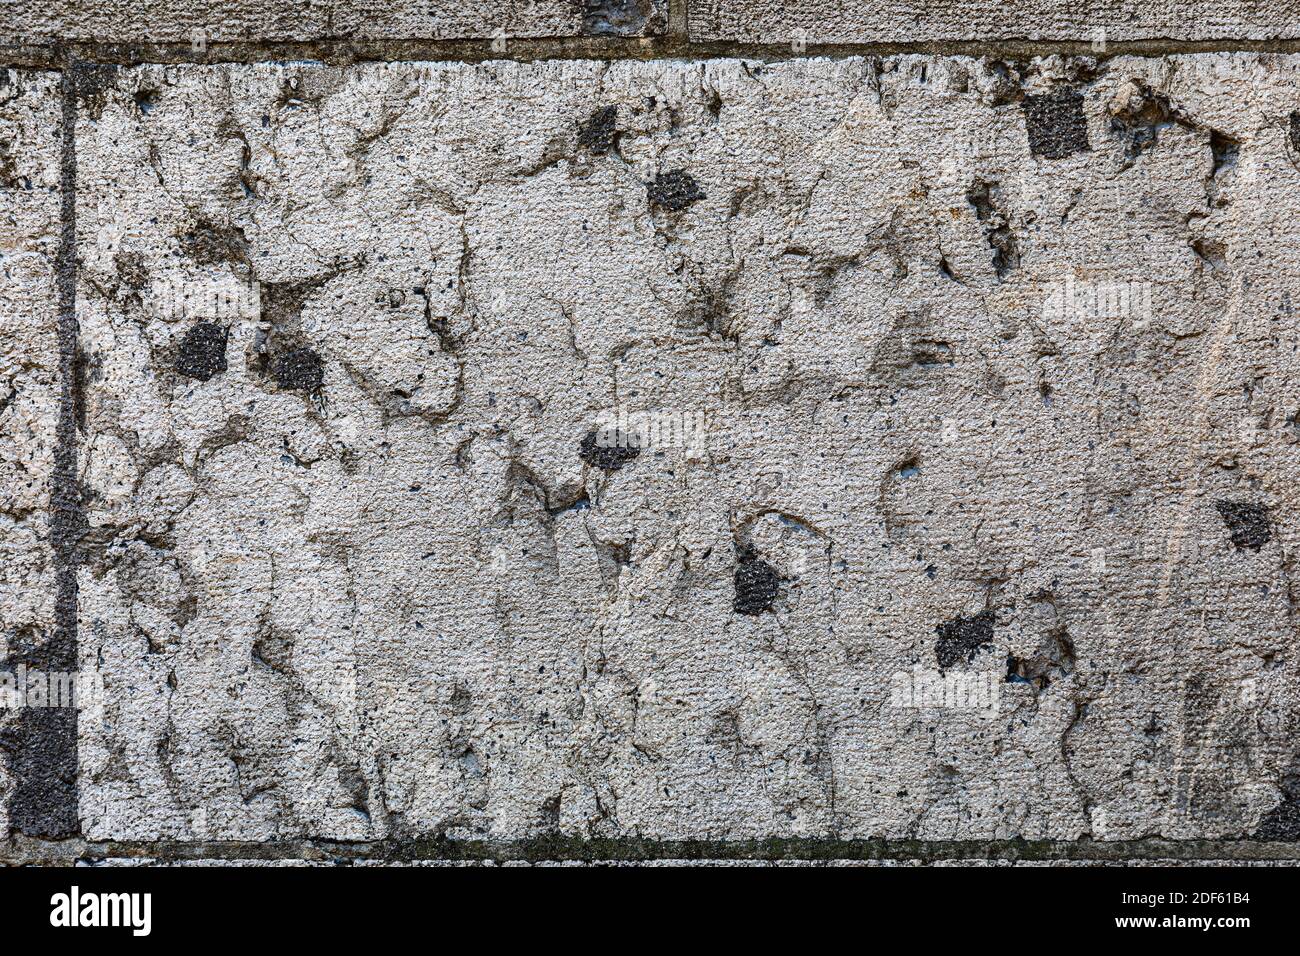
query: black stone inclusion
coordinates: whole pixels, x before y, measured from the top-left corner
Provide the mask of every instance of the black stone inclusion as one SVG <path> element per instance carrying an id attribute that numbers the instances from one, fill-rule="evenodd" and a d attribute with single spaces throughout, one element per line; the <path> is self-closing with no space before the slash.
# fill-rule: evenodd
<path id="1" fill-rule="evenodd" d="M 322 386 L 324 373 L 323 361 L 312 349 L 302 348 L 282 354 L 275 362 L 272 371 L 273 376 L 279 387 L 287 390 L 314 391 Z"/>
<path id="2" fill-rule="evenodd" d="M 579 131 L 578 142 L 580 146 L 595 155 L 605 155 L 615 146 L 617 135 L 617 106 L 607 106 L 593 113 L 587 122 Z"/>
<path id="3" fill-rule="evenodd" d="M 1256 504 L 1225 501 L 1217 501 L 1215 505 L 1230 533 L 1232 542 L 1239 551 L 1248 548 L 1258 551 L 1271 537 L 1268 507 Z"/>
<path id="4" fill-rule="evenodd" d="M 936 656 L 941 670 L 960 663 L 970 663 L 981 649 L 992 644 L 995 616 L 993 611 L 985 610 L 971 617 L 958 617 L 937 627 L 938 639 L 936 646 Z"/>
<path id="5" fill-rule="evenodd" d="M 597 441 L 597 432 L 593 429 L 582 440 L 579 447 L 579 455 L 584 462 L 608 472 L 619 470 L 640 454 L 640 448 L 635 446 L 625 447 L 617 445 L 608 447 L 599 445 Z"/>
<path id="6" fill-rule="evenodd" d="M 676 170 L 658 175 L 654 181 L 646 186 L 650 204 L 675 212 L 683 210 L 695 202 L 705 197 L 695 180 L 686 171 Z"/>
<path id="7" fill-rule="evenodd" d="M 770 610 L 777 595 L 780 578 L 775 569 L 751 550 L 745 549 L 740 552 L 734 576 L 735 597 L 734 610 L 738 613 L 754 616 Z"/>
<path id="8" fill-rule="evenodd" d="M 180 343 L 174 369 L 180 374 L 205 382 L 227 369 L 226 350 L 228 333 L 225 328 L 211 322 L 199 322 L 187 331 Z"/>
<path id="9" fill-rule="evenodd" d="M 1253 838 L 1262 840 L 1296 842 L 1300 840 L 1300 802 L 1294 792 L 1286 795 L 1282 803 L 1268 814 L 1262 821 Z"/>
<path id="10" fill-rule="evenodd" d="M 1046 94 L 1027 96 L 1021 105 L 1025 113 L 1029 145 L 1032 154 L 1051 159 L 1062 158 L 1076 152 L 1090 149 L 1082 94 L 1072 90 L 1062 90 Z"/>

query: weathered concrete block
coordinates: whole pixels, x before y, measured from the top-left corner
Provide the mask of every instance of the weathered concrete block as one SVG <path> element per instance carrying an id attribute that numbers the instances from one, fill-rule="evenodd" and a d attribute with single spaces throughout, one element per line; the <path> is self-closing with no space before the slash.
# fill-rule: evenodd
<path id="1" fill-rule="evenodd" d="M 287 0 L 252 3 L 241 0 L 218 0 L 201 4 L 170 2 L 113 2 L 91 5 L 71 0 L 56 0 L 42 4 L 9 4 L 0 27 L 0 44 L 74 41 L 104 43 L 190 43 L 204 49 L 208 43 L 347 40 L 491 39 L 592 36 L 644 36 L 663 32 L 667 22 L 667 0 L 506 0 L 499 2 L 394 3 L 375 0 L 300 3 Z"/>
<path id="2" fill-rule="evenodd" d="M 745 0 L 689 0 L 690 38 L 699 41 L 733 41 L 788 44 L 1017 40 L 1086 40 L 1102 47 L 1106 42 L 1155 39 L 1197 40 L 1226 39 L 1268 40 L 1300 37 L 1300 7 L 1292 0 L 1274 5 L 1246 0 L 1227 4 L 1213 0 L 1174 0 L 1157 4 L 1119 0 L 1022 0 L 1010 3 L 988 0 L 940 5 L 924 0 L 891 0 L 885 3 L 847 4 L 832 0 L 799 0 L 777 4 Z"/>
<path id="3" fill-rule="evenodd" d="M 60 402 L 58 308 L 55 275 L 60 223 L 59 75 L 51 73 L 7 70 L 0 71 L 0 268 L 0 831 L 32 827 L 42 836 L 43 803 L 61 800 L 40 785 L 51 772 L 74 771 L 41 743 L 49 713 L 13 707 L 23 667 L 44 668 L 46 650 L 55 637 L 56 580 L 50 525 L 50 499 Z"/>
<path id="4" fill-rule="evenodd" d="M 80 577 L 81 650 L 107 677 L 103 718 L 80 722 L 83 828 L 92 839 L 570 835 L 659 837 L 1174 838 L 1296 834 L 1295 481 L 1300 445 L 1295 296 L 1300 169 L 1294 130 L 1300 60 L 1282 55 L 1005 63 L 926 57 L 787 62 L 155 67 L 122 70 L 84 103 L 78 132 L 81 331 L 89 372 L 83 455 L 91 549 Z"/>

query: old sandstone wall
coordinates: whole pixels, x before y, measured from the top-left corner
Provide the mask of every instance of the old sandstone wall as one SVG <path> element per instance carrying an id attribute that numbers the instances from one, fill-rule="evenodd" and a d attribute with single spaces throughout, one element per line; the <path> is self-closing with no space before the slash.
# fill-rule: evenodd
<path id="1" fill-rule="evenodd" d="M 1300 827 L 1297 630 L 1300 432 L 1300 56 L 1293 10 L 1261 5 L 1015 4 L 1009 14 L 917 4 L 867 10 L 832 4 L 646 3 L 427 7 L 289 6 L 84 11 L 70 2 L 5 10 L 0 85 L 0 621 L 5 674 L 81 673 L 78 707 L 46 707 L 28 683 L 0 714 L 0 821 L 7 860 L 441 858 L 1295 859 Z M 442 58 L 403 60 L 387 42 L 411 42 Z M 279 61 L 297 43 L 314 58 Z"/>

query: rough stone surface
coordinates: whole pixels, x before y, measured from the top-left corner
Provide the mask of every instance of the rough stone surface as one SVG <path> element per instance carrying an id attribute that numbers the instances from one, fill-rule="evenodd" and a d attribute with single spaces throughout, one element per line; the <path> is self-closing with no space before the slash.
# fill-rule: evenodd
<path id="1" fill-rule="evenodd" d="M 78 0 L 55 0 L 40 4 L 6 0 L 0 20 L 0 44 L 75 41 L 106 43 L 188 43 L 200 48 L 212 43 L 341 40 L 496 39 L 498 43 L 516 38 L 595 36 L 642 36 L 662 32 L 667 22 L 666 0 L 506 0 L 500 2 L 436 0 L 424 3 L 351 0 L 303 3 L 286 0 L 214 0 L 202 3 L 114 2 L 89 5 Z"/>
<path id="2" fill-rule="evenodd" d="M 1260 0 L 1173 0 L 1157 4 L 1129 0 L 1014 0 L 977 0 L 965 3 L 938 4 L 930 0 L 890 0 L 881 4 L 844 3 L 839 0 L 791 0 L 777 5 L 754 0 L 689 0 L 689 31 L 693 40 L 794 44 L 895 42 L 949 40 L 1084 40 L 1092 42 L 1157 39 L 1197 40 L 1220 39 L 1276 39 L 1300 37 L 1300 8 L 1295 0 L 1271 3 Z"/>
<path id="3" fill-rule="evenodd" d="M 75 440 L 82 510 L 78 655 L 106 680 L 106 706 L 79 718 L 77 815 L 87 840 L 400 840 L 414 836 L 995 840 L 1300 839 L 1295 565 L 1300 406 L 1295 303 L 1300 224 L 1300 57 L 1219 54 L 1020 63 L 914 56 L 833 61 L 215 66 L 117 69 L 76 79 L 76 281 L 81 359 L 61 380 L 55 254 L 59 242 L 62 99 L 54 74 L 0 73 L 0 611 L 5 669 L 40 659 L 59 625 L 50 514 L 61 401 L 85 389 Z M 32 835 L 45 780 L 61 776 L 34 712 L 0 712 L 0 826 Z M 164 307 L 166 289 L 259 286 L 261 311 L 179 315 Z M 996 690 L 991 707 L 900 700 L 898 680 L 931 673 Z M 641 415 L 628 445 L 597 439 L 620 414 Z"/>
<path id="4" fill-rule="evenodd" d="M 24 663 L 35 665 L 55 631 L 55 573 L 49 521 L 50 485 L 54 467 L 59 401 L 58 299 L 54 275 L 59 236 L 60 186 L 59 122 L 60 118 L 59 75 L 0 69 L 0 670 L 11 673 Z M 33 732 L 41 714 L 0 708 L 0 832 L 8 833 L 12 815 L 21 821 L 33 816 L 34 787 L 18 787 L 18 774 L 34 784 L 50 768 Z"/>
<path id="5" fill-rule="evenodd" d="M 839 61 L 198 67 L 120 69 L 84 107 L 78 129 L 81 341 L 88 363 L 84 465 L 90 545 L 80 579 L 81 654 L 109 683 L 103 719 L 81 721 L 81 816 L 88 839 L 186 840 L 560 834 L 615 837 L 1232 838 L 1284 828 L 1296 753 L 1295 567 L 1300 394 L 1294 302 L 1300 187 L 1289 118 L 1300 100 L 1300 59 L 1265 54 L 1004 63 L 914 56 Z M 225 372 L 200 382 L 170 364 L 188 325 L 150 308 L 153 288 L 173 282 L 260 282 L 261 317 L 210 317 L 229 327 Z M 621 410 L 706 420 L 701 441 L 652 441 L 612 470 L 579 452 L 600 419 Z M 939 665 L 997 688 L 996 711 L 898 704 L 897 678 Z M 1089 149 L 1034 151 L 1025 97 L 1077 96 Z M 758 614 L 740 608 L 737 569 L 754 554 L 781 580 Z M 280 388 L 276 358 L 303 349 L 320 358 L 319 388 Z M 1270 534 L 1238 542 L 1219 501 L 1267 510 Z M 701 195 L 668 214 L 646 186 L 680 169 Z M 592 116 L 613 106 L 619 135 L 592 151 Z M 1131 133 L 1147 117 L 1155 128 L 1136 154 Z M 1130 109 L 1149 92 L 1166 110 Z"/>

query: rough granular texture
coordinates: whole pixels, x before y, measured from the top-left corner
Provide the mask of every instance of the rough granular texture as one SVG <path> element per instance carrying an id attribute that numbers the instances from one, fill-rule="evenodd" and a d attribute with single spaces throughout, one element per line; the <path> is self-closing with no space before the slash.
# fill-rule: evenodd
<path id="1" fill-rule="evenodd" d="M 579 130 L 578 142 L 580 146 L 595 155 L 604 155 L 616 146 L 618 109 L 611 105 L 603 108 L 592 114 Z"/>
<path id="2" fill-rule="evenodd" d="M 193 229 L 182 236 L 179 241 L 180 248 L 185 254 L 199 263 L 207 265 L 240 261 L 246 254 L 246 242 L 234 229 L 223 227 L 201 220 Z"/>
<path id="3" fill-rule="evenodd" d="M 209 322 L 198 322 L 186 332 L 179 345 L 175 367 L 179 374 L 205 382 L 215 375 L 225 371 L 227 367 L 226 352 L 228 332 L 225 327 Z"/>
<path id="4" fill-rule="evenodd" d="M 1300 732 L 1294 598 L 1300 523 L 1295 277 L 1300 270 L 1300 171 L 1292 161 L 1287 119 L 1300 103 L 1300 58 L 1239 53 L 1168 57 L 989 59 L 911 55 L 755 62 L 293 63 L 123 68 L 107 75 L 77 125 L 76 319 L 84 372 L 84 427 L 68 429 L 87 529 L 77 572 L 81 662 L 105 674 L 105 710 L 77 718 L 77 813 L 86 838 L 133 840 L 691 839 L 1124 840 L 1247 839 L 1284 805 Z M 0 92 L 0 116 L 23 190 L 0 190 L 21 246 L 0 271 L 16 354 L 0 371 L 4 511 L 0 592 L 6 629 L 47 630 L 49 408 L 59 405 L 49 357 L 49 138 L 60 117 Z M 258 282 L 264 314 L 230 319 L 225 371 L 198 388 L 172 370 L 180 326 L 131 285 L 143 273 L 151 286 Z M 1032 151 L 1020 99 L 1071 89 L 1068 144 L 1085 118 L 1091 145 L 1054 160 Z M 1112 123 L 1137 88 L 1158 92 L 1175 117 L 1136 155 Z M 987 707 L 910 708 L 891 688 L 931 678 L 997 688 Z M 1215 502 L 1268 502 L 1268 544 L 1237 547 Z M 575 141 L 596 110 L 617 107 L 618 157 L 597 161 Z M 637 455 L 582 437 L 625 411 L 653 437 Z M 233 260 L 183 254 L 198 216 L 240 238 Z M 657 172 L 690 170 L 666 195 L 692 198 L 680 215 L 655 201 Z M 310 349 L 310 373 L 277 388 L 277 361 Z"/>
<path id="5" fill-rule="evenodd" d="M 1027 95 L 1022 101 L 1030 152 L 1048 159 L 1063 158 L 1073 153 L 1090 149 L 1083 94 L 1070 88 L 1039 95 Z"/>
<path id="6" fill-rule="evenodd" d="M 7 12 L 0 41 L 7 43 L 52 43 L 58 40 L 109 43 L 149 41 L 191 44 L 198 49 L 232 41 L 252 42 L 346 40 L 483 39 L 507 44 L 495 52 L 508 52 L 510 41 L 522 38 L 561 38 L 587 35 L 640 36 L 663 32 L 667 17 L 667 0 L 424 0 L 385 0 L 381 3 L 358 0 L 326 4 L 303 3 L 291 0 L 214 0 L 204 3 L 176 2 L 161 6 L 133 6 L 105 7 L 73 0 L 50 0 L 44 4 L 16 6 Z"/>
<path id="7" fill-rule="evenodd" d="M 636 436 L 623 435 L 617 436 L 620 440 L 613 444 L 602 444 L 598 432 L 594 430 L 584 436 L 579 445 L 579 455 L 583 461 L 590 465 L 608 472 L 618 470 L 638 457 L 641 452 L 640 446 L 630 440 Z"/>
<path id="8" fill-rule="evenodd" d="M 705 198 L 703 193 L 692 176 L 680 169 L 658 175 L 647 187 L 647 196 L 652 204 L 674 212 L 684 210 L 695 202 Z"/>
<path id="9" fill-rule="evenodd" d="M 1204 40 L 1217 38 L 1262 40 L 1300 36 L 1294 3 L 1225 3 L 1220 0 L 1165 0 L 1159 3 L 1132 3 L 1121 0 L 1091 0 L 1087 4 L 1048 2 L 1037 0 L 967 0 L 961 3 L 917 2 L 913 0 L 888 0 L 876 3 L 847 3 L 842 0 L 784 0 L 778 4 L 761 0 L 694 0 L 687 4 L 691 37 L 699 41 L 729 40 L 778 44 L 925 42 L 944 40 L 1071 40 L 1094 44 L 1144 39 Z"/>
<path id="10" fill-rule="evenodd" d="M 735 599 L 734 609 L 738 614 L 757 615 L 770 610 L 779 590 L 780 576 L 772 566 L 751 551 L 744 550 L 739 554 L 734 576 Z"/>
<path id="11" fill-rule="evenodd" d="M 290 351 L 276 358 L 272 367 L 272 374 L 278 386 L 284 389 L 310 392 L 319 389 L 324 379 L 324 366 L 320 357 L 310 349 L 304 348 Z"/>
<path id="12" fill-rule="evenodd" d="M 14 680 L 18 665 L 66 669 L 66 624 L 75 609 L 67 600 L 68 570 L 55 549 L 55 530 L 67 527 L 52 514 L 58 504 L 75 505 L 76 463 L 59 450 L 60 415 L 68 412 L 62 424 L 70 433 L 73 409 L 62 405 L 60 369 L 60 299 L 56 266 L 60 246 L 61 114 L 60 74 L 8 69 L 0 72 L 0 220 L 4 225 L 0 253 L 0 670 Z M 0 707 L 0 836 L 15 832 L 33 837 L 66 835 L 76 831 L 76 725 L 66 709 Z M 55 474 L 68 481 L 55 488 Z"/>
<path id="13" fill-rule="evenodd" d="M 1272 535 L 1269 517 L 1269 510 L 1266 506 L 1245 502 L 1217 501 L 1215 506 L 1230 532 L 1233 545 L 1239 549 L 1251 549 L 1257 551 L 1270 540 Z"/>
<path id="14" fill-rule="evenodd" d="M 1291 111 L 1289 118 L 1289 129 L 1288 133 L 1291 146 L 1297 158 L 1300 159 L 1300 111 Z"/>
<path id="15" fill-rule="evenodd" d="M 935 653 L 940 669 L 946 669 L 960 663 L 970 664 L 978 652 L 992 645 L 996 618 L 992 610 L 984 610 L 970 617 L 959 617 L 935 627 L 938 638 L 935 647 Z"/>

